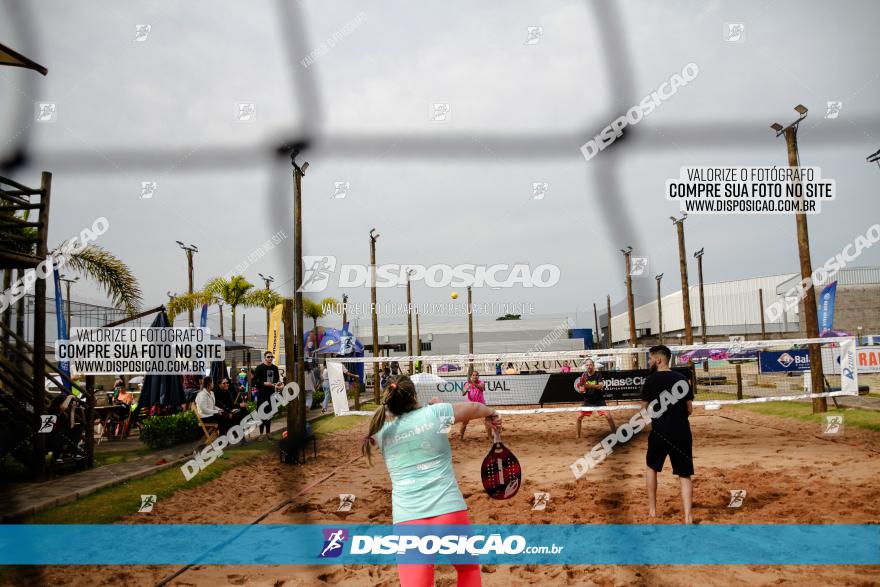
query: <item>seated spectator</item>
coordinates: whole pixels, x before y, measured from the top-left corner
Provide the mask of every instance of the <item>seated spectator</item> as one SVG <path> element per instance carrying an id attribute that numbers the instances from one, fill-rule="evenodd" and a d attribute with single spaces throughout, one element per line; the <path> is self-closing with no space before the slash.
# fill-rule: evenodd
<path id="1" fill-rule="evenodd" d="M 571 367 L 569 363 L 569 361 L 565 360 L 561 368 L 561 372 L 564 373 L 570 373 L 571 371 Z"/>
<path id="2" fill-rule="evenodd" d="M 234 424 L 239 424 L 247 413 L 247 403 L 241 400 L 236 406 L 233 396 L 230 379 L 226 377 L 222 377 L 217 388 L 213 392 L 216 407 L 218 407 L 229 416 L 232 422 L 230 426 Z"/>
<path id="3" fill-rule="evenodd" d="M 512 362 L 509 362 L 506 367 L 504 371 L 505 376 L 506 375 L 511 375 L 518 374 L 519 372 L 514 366 Z"/>
<path id="4" fill-rule="evenodd" d="M 204 377 L 202 380 L 202 387 L 195 396 L 194 400 L 199 416 L 204 423 L 214 423 L 218 424 L 220 434 L 225 434 L 233 424 L 233 421 L 229 414 L 217 406 L 214 396 L 213 389 L 213 381 L 211 377 Z"/>
<path id="5" fill-rule="evenodd" d="M 192 402 L 195 396 L 199 391 L 202 386 L 202 375 L 198 374 L 187 374 L 183 376 L 183 386 L 185 401 L 188 404 Z"/>
<path id="6" fill-rule="evenodd" d="M 113 391 L 112 400 L 116 400 L 121 390 L 123 390 L 125 385 L 122 378 L 115 379 Z"/>
<path id="7" fill-rule="evenodd" d="M 133 394 L 129 391 L 123 388 L 117 392 L 113 401 L 114 405 L 124 405 L 131 406 L 134 400 Z"/>

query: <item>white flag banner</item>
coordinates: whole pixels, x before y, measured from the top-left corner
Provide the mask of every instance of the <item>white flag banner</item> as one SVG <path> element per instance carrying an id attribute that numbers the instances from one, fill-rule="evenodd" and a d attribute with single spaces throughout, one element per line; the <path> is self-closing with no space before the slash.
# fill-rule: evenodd
<path id="1" fill-rule="evenodd" d="M 331 397 L 333 407 L 334 415 L 338 416 L 346 414 L 349 410 L 346 381 L 345 381 L 343 364 L 335 361 L 328 361 L 327 366 Z"/>
<path id="2" fill-rule="evenodd" d="M 858 370 L 856 364 L 856 339 L 850 338 L 840 344 L 840 361 L 841 383 L 841 391 L 848 394 L 858 395 Z"/>

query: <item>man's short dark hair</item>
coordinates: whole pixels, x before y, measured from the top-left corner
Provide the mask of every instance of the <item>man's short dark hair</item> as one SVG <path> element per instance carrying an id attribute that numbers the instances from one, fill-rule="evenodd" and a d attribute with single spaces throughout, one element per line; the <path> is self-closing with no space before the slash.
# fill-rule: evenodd
<path id="1" fill-rule="evenodd" d="M 671 352 L 669 348 L 665 345 L 657 345 L 649 348 L 649 354 L 658 354 L 664 357 L 667 363 L 671 362 Z"/>
<path id="2" fill-rule="evenodd" d="M 266 351 L 264 354 L 264 358 L 269 357 L 267 356 L 273 355 L 274 357 L 274 353 L 270 351 Z"/>

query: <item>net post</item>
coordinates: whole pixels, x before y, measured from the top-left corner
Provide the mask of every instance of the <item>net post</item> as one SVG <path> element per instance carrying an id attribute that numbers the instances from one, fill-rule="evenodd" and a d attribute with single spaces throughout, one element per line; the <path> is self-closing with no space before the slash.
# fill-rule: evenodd
<path id="1" fill-rule="evenodd" d="M 742 378 L 741 365 L 737 363 L 735 367 L 736 377 L 736 394 L 737 400 L 743 400 L 742 383 Z"/>

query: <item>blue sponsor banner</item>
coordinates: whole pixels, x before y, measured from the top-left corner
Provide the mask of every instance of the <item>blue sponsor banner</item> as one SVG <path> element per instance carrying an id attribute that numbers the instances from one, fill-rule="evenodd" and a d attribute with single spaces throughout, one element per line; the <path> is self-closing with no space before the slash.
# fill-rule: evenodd
<path id="1" fill-rule="evenodd" d="M 383 564 L 429 562 L 478 562 L 484 564 L 821 564 L 880 565 L 880 525 L 658 525 L 475 525 L 471 526 L 363 525 L 139 525 L 0 525 L 0 565 L 95 564 L 157 565 L 210 564 Z M 119 544 L 141 544 L 145 548 L 123 549 L 110 547 Z"/>
<path id="2" fill-rule="evenodd" d="M 836 297 L 837 281 L 834 281 L 825 287 L 820 294 L 819 311 L 819 332 L 821 337 L 826 332 L 833 329 L 833 324 L 834 310 Z"/>
<path id="3" fill-rule="evenodd" d="M 200 327 L 204 329 L 207 325 L 208 308 L 208 304 L 203 304 L 202 306 L 200 318 Z"/>
<path id="4" fill-rule="evenodd" d="M 810 366 L 808 349 L 797 349 L 785 351 L 765 351 L 759 352 L 759 367 L 761 373 L 786 372 L 797 372 L 808 371 Z"/>

